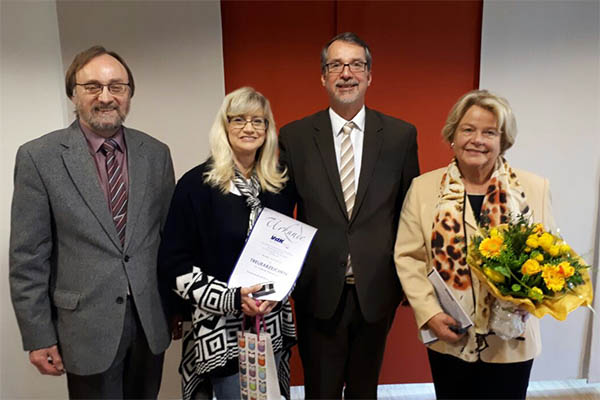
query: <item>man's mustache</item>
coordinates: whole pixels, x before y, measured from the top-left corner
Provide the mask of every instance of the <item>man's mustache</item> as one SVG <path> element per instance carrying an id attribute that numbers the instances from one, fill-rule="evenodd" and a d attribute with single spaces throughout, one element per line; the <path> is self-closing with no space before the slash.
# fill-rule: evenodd
<path id="1" fill-rule="evenodd" d="M 97 106 L 93 107 L 93 110 L 96 111 L 104 111 L 117 110 L 118 112 L 118 108 L 117 105 L 107 105 L 103 106 Z"/>

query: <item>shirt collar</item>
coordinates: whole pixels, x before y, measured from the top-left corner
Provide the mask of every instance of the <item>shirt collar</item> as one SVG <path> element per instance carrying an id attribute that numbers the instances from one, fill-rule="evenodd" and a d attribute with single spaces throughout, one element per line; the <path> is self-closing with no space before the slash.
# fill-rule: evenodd
<path id="1" fill-rule="evenodd" d="M 330 106 L 329 111 L 329 115 L 331 120 L 334 136 L 338 136 L 341 132 L 342 128 L 348 121 L 343 118 L 337 114 Z M 365 117 L 366 113 L 365 110 L 365 106 L 363 105 L 359 112 L 354 116 L 351 120 L 361 132 L 364 132 L 365 122 Z"/>
<path id="2" fill-rule="evenodd" d="M 102 145 L 106 139 L 87 128 L 80 122 L 79 123 L 80 128 L 86 139 L 89 148 L 91 152 L 95 154 L 101 149 Z M 110 138 L 115 140 L 118 145 L 119 146 L 117 150 L 123 152 L 125 151 L 125 145 L 123 131 L 123 127 L 120 127 L 115 134 Z"/>

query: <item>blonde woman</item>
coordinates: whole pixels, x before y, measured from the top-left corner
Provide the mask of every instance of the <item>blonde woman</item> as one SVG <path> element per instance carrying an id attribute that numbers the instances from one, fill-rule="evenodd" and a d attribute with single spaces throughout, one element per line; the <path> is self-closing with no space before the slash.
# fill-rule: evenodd
<path id="1" fill-rule="evenodd" d="M 466 260 L 469 240 L 478 233 L 478 225 L 495 226 L 507 222 L 519 214 L 552 228 L 554 224 L 550 204 L 549 184 L 547 180 L 528 172 L 512 168 L 502 155 L 514 144 L 517 132 L 515 118 L 507 100 L 485 90 L 474 90 L 461 97 L 450 112 L 442 134 L 454 152 L 454 157 L 448 166 L 422 175 L 413 180 L 402 209 L 394 255 L 398 275 L 415 315 L 418 327 L 431 329 L 440 340 L 428 346 L 428 355 L 437 397 L 441 399 L 525 399 L 533 359 L 542 351 L 538 318 L 528 318 L 523 337 L 507 340 L 502 339 L 489 329 L 488 324 L 493 297 L 471 272 Z M 426 274 L 435 267 L 475 324 L 464 333 L 456 329 L 457 322 L 442 310 Z"/>
<path id="2" fill-rule="evenodd" d="M 290 348 L 295 342 L 295 331 L 289 302 L 258 301 L 249 296 L 259 287 L 228 288 L 227 283 L 244 245 L 248 233 L 261 209 L 267 207 L 288 215 L 292 215 L 293 205 L 285 193 L 286 173 L 278 167 L 276 127 L 268 100 L 252 88 L 243 87 L 227 95 L 217 115 L 210 132 L 210 156 L 207 161 L 186 173 L 177 184 L 163 234 L 159 255 L 159 270 L 162 282 L 179 296 L 180 307 L 170 307 L 173 313 L 184 309 L 191 317 L 193 329 L 184 336 L 184 352 L 181 367 L 184 399 L 212 398 L 212 393 L 205 388 L 212 386 L 216 398 L 239 398 L 240 394 L 236 332 L 242 328 L 242 317 L 263 314 L 273 340 L 274 351 L 278 360 L 285 354 L 280 371 L 290 371 L 285 364 Z M 280 374 L 283 393 L 289 386 L 289 376 Z"/>

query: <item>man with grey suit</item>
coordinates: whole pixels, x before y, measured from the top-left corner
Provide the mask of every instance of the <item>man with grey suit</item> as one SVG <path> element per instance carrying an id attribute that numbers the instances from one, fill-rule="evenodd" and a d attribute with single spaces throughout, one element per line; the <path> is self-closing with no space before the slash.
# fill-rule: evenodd
<path id="1" fill-rule="evenodd" d="M 59 376 L 66 372 L 70 398 L 156 398 L 160 387 L 164 352 L 170 342 L 170 333 L 161 302 L 157 279 L 156 262 L 161 230 L 166 216 L 174 185 L 174 174 L 168 146 L 143 133 L 123 126 L 135 88 L 132 72 L 120 56 L 99 46 L 94 46 L 77 55 L 66 73 L 66 93 L 75 106 L 77 118 L 68 128 L 52 132 L 21 146 L 16 157 L 11 223 L 10 254 L 10 278 L 11 296 L 22 336 L 24 349 L 28 351 L 31 363 L 43 374 Z"/>

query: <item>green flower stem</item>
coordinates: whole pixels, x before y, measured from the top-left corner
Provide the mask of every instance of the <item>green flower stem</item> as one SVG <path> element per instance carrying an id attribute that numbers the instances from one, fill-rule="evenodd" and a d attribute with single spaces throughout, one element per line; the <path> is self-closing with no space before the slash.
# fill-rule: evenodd
<path id="1" fill-rule="evenodd" d="M 508 268 L 509 271 L 511 276 L 520 284 L 530 290 L 531 290 L 531 287 L 527 285 L 516 276 L 513 272 L 511 268 Z"/>
<path id="2" fill-rule="evenodd" d="M 508 268 L 509 271 L 511 275 L 516 281 L 529 290 L 531 290 L 531 287 L 522 282 L 512 271 L 512 269 Z M 564 293 L 560 296 L 558 296 L 556 292 L 552 292 L 554 293 L 552 296 L 545 294 L 542 296 L 546 299 L 559 299 L 562 297 L 566 296 L 567 293 Z M 574 292 L 574 290 L 570 289 L 567 286 L 566 290 Z M 526 297 L 529 298 L 529 296 Z"/>

